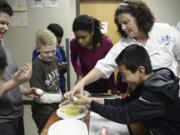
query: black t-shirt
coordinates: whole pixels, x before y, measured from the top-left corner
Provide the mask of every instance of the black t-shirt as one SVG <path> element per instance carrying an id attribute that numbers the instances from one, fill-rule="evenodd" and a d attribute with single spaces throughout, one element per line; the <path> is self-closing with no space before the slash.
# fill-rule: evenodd
<path id="1" fill-rule="evenodd" d="M 57 66 L 57 61 L 55 60 L 51 62 L 46 62 L 42 60 L 38 57 L 34 60 L 32 67 L 33 69 L 32 76 L 30 80 L 30 86 L 33 87 L 39 88 L 43 90 L 48 93 L 59 93 L 60 90 L 59 85 L 59 74 Z M 32 112 L 33 116 L 44 116 L 42 115 L 50 116 L 50 114 L 58 108 L 58 104 L 41 104 L 34 102 L 33 101 L 32 108 Z"/>
<path id="2" fill-rule="evenodd" d="M 51 62 L 46 62 L 42 60 L 38 57 L 37 57 L 33 63 L 32 69 L 33 68 L 32 76 L 30 80 L 30 86 L 33 87 L 39 88 L 49 93 L 59 93 L 60 90 L 59 85 L 59 74 L 57 66 L 57 62 L 56 60 Z"/>

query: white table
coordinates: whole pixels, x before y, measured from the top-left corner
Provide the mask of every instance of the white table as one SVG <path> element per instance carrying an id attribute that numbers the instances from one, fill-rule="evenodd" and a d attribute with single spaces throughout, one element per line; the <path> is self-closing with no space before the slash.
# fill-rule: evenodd
<path id="1" fill-rule="evenodd" d="M 90 116 L 89 131 L 89 135 L 99 135 L 102 130 L 104 126 L 107 127 L 109 134 L 107 135 L 130 135 L 127 125 L 123 124 L 120 124 L 109 120 L 102 117 L 96 113 L 92 112 L 90 112 Z"/>

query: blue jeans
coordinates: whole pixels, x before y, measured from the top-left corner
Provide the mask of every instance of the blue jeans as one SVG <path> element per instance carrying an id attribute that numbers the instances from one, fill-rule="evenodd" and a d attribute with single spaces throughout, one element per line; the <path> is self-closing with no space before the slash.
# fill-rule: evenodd
<path id="1" fill-rule="evenodd" d="M 0 135 L 25 135 L 24 132 L 24 124 L 23 117 L 20 117 L 22 118 L 17 118 L 19 119 L 15 120 L 5 123 L 0 124 Z"/>

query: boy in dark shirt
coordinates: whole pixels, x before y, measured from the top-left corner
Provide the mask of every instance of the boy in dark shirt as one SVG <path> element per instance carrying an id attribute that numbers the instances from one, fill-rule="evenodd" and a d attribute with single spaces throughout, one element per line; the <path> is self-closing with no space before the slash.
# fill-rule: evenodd
<path id="1" fill-rule="evenodd" d="M 49 30 L 56 36 L 57 41 L 56 56 L 58 61 L 58 65 L 60 77 L 59 81 L 60 81 L 59 85 L 60 85 L 61 90 L 63 94 L 66 92 L 66 81 L 65 74 L 67 71 L 67 61 L 66 54 L 62 46 L 60 46 L 64 32 L 63 33 L 63 29 L 59 24 L 53 23 L 52 23 L 48 25 L 47 28 Z M 36 47 L 33 51 L 32 56 L 32 61 L 34 61 L 36 57 L 41 53 L 39 51 Z"/>
<path id="2" fill-rule="evenodd" d="M 67 71 L 67 59 L 65 51 L 63 47 L 63 46 L 60 45 L 63 37 L 64 32 L 62 27 L 58 24 L 56 23 L 52 23 L 48 25 L 47 29 L 51 31 L 51 32 L 55 34 L 57 41 L 57 50 L 58 48 L 60 53 L 58 56 L 56 53 L 56 55 L 58 59 L 58 65 L 60 77 L 60 87 L 63 94 L 66 92 L 66 81 L 65 74 Z"/>
<path id="3" fill-rule="evenodd" d="M 33 63 L 32 67 L 33 69 L 32 76 L 30 80 L 30 85 L 31 87 L 35 87 L 40 89 L 43 90 L 43 94 L 38 98 L 33 101 L 32 108 L 32 115 L 38 129 L 38 132 L 41 133 L 41 131 L 52 112 L 53 112 L 57 109 L 60 102 L 62 98 L 61 90 L 59 87 L 59 75 L 58 68 L 57 66 L 58 62 L 55 56 L 56 52 L 56 47 L 57 41 L 55 35 L 50 31 L 46 29 L 42 30 L 39 30 L 36 34 L 36 43 L 37 47 L 39 50 L 40 54 L 36 58 Z"/>
<path id="4" fill-rule="evenodd" d="M 117 62 L 119 72 L 122 74 L 123 81 L 125 81 L 128 85 L 128 89 L 131 90 L 131 94 L 124 99 L 114 99 L 92 98 L 86 97 L 82 95 L 77 95 L 78 99 L 74 102 L 79 104 L 83 104 L 90 105 L 90 110 L 95 112 L 106 118 L 119 123 L 126 124 L 130 124 L 138 122 L 142 122 L 150 135 L 179 135 L 180 131 L 180 100 L 178 96 L 179 90 L 179 79 L 174 75 L 172 71 L 167 68 L 162 68 L 152 71 L 152 67 L 149 56 L 144 47 L 137 45 L 133 44 L 125 48 L 116 59 L 116 64 Z"/>

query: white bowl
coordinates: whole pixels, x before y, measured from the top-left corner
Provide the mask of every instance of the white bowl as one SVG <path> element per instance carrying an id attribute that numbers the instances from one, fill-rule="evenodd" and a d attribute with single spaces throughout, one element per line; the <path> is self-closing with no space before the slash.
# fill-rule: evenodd
<path id="1" fill-rule="evenodd" d="M 72 119 L 63 119 L 65 120 L 61 120 L 57 122 L 56 122 L 52 125 L 50 127 L 48 131 L 48 135 L 88 135 L 88 129 L 86 124 L 80 120 Z"/>

